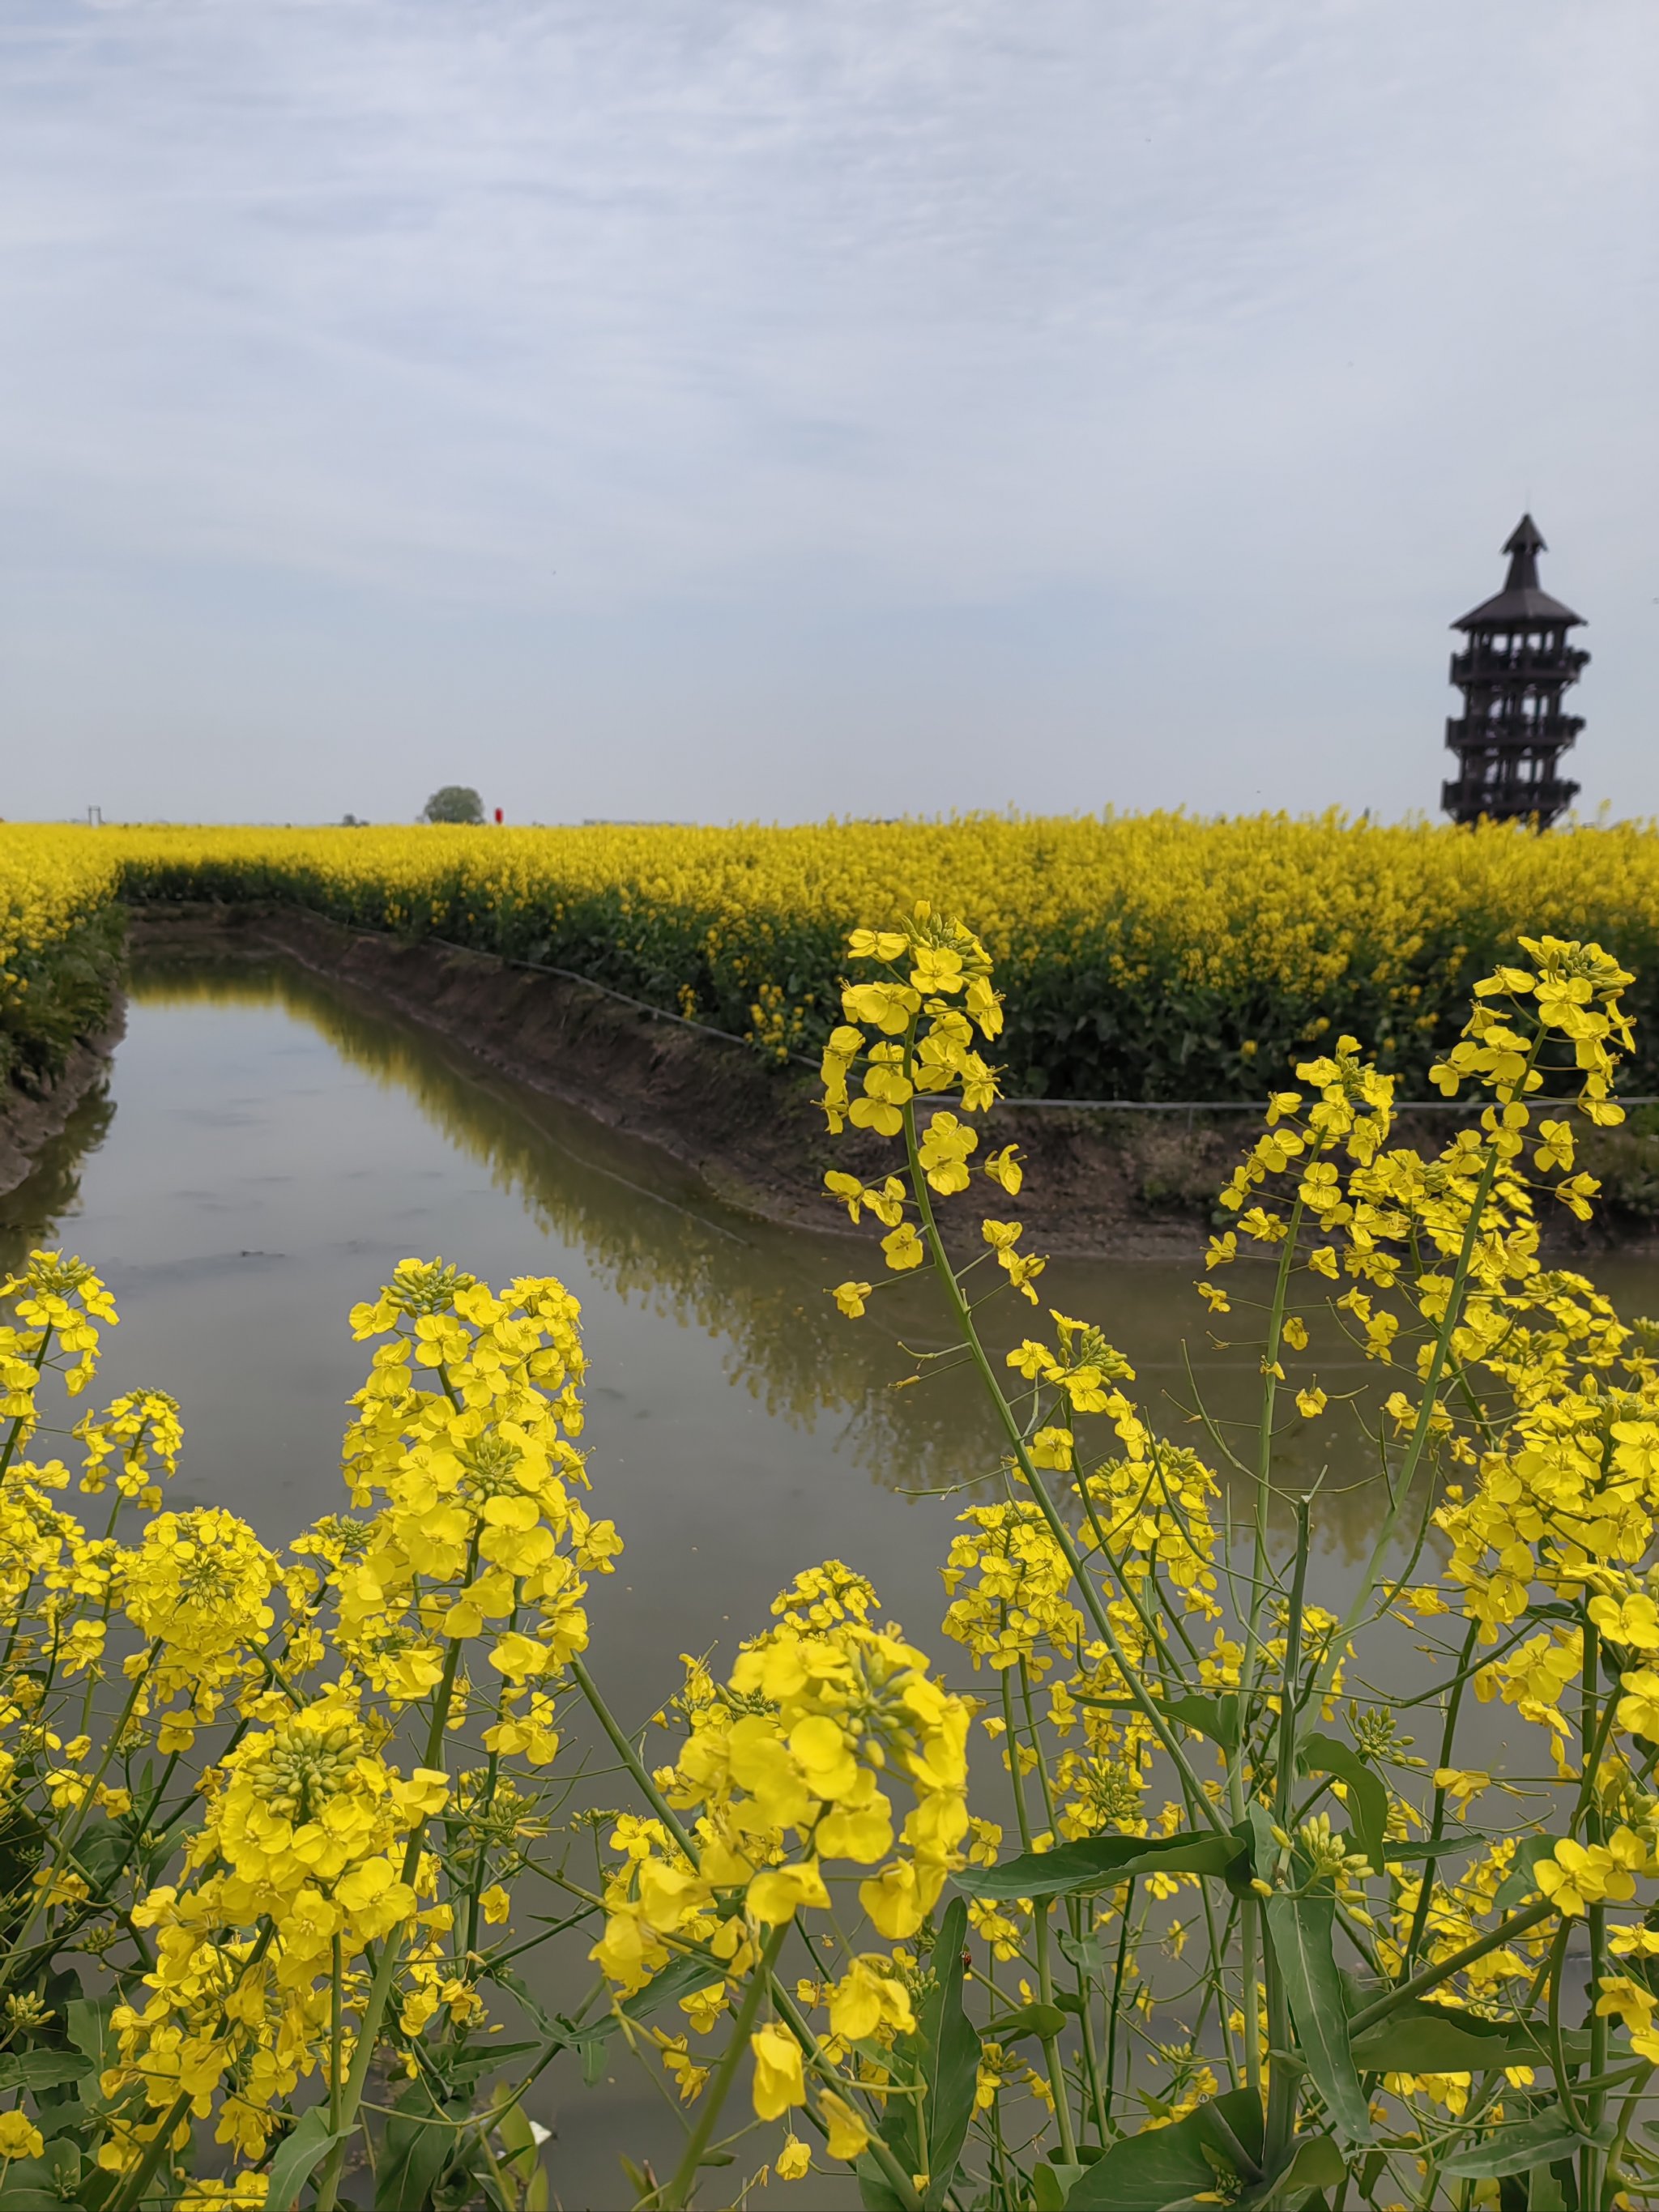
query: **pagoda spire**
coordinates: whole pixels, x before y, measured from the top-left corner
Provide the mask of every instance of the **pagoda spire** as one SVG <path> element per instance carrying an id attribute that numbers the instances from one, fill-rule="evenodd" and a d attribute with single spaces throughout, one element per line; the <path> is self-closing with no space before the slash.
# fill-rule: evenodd
<path id="1" fill-rule="evenodd" d="M 1511 557 L 1504 591 L 1538 589 L 1537 555 L 1547 549 L 1546 542 L 1529 513 L 1525 514 L 1501 550 Z"/>
<path id="2" fill-rule="evenodd" d="M 1552 824 L 1570 805 L 1580 786 L 1557 775 L 1558 757 L 1574 744 L 1583 719 L 1562 712 L 1562 695 L 1577 681 L 1590 656 L 1568 643 L 1568 632 L 1584 619 L 1540 586 L 1537 562 L 1546 541 L 1528 513 L 1504 544 L 1510 564 L 1503 590 L 1452 625 L 1465 634 L 1467 646 L 1451 658 L 1450 681 L 1463 692 L 1463 713 L 1446 723 L 1446 744 L 1458 757 L 1458 775 L 1443 786 L 1443 809 L 1461 824 L 1488 819 L 1529 821 L 1540 830 Z"/>

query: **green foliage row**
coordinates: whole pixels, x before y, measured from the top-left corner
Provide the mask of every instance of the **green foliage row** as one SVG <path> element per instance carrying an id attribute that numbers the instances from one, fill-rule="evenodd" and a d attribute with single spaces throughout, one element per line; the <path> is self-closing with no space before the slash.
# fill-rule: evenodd
<path id="1" fill-rule="evenodd" d="M 0 998 L 0 1092 L 8 1085 L 34 1091 L 50 1083 L 60 1072 L 76 1042 L 97 1035 L 109 1025 L 119 986 L 125 938 L 125 914 L 113 905 L 77 921 L 61 938 L 13 954 L 10 985 Z"/>
<path id="2" fill-rule="evenodd" d="M 1638 1041 L 1626 1080 L 1636 1092 L 1659 1091 L 1659 837 L 1644 828 L 1583 829 L 1542 838 L 1496 825 L 1472 831 L 1271 817 L 1216 822 L 1148 817 L 825 823 L 787 829 L 601 824 L 568 830 L 136 830 L 112 833 L 127 898 L 288 901 L 354 926 L 441 938 L 504 957 L 556 966 L 755 1041 L 769 1054 L 816 1054 L 839 1018 L 846 932 L 888 923 L 921 896 L 979 915 L 1010 1007 L 999 1050 L 1007 1095 L 1156 1101 L 1255 1099 L 1287 1079 L 1297 1059 L 1347 1033 L 1366 1038 L 1407 1096 L 1425 1096 L 1429 1068 L 1456 1036 L 1473 981 L 1517 955 L 1522 928 L 1603 944 L 1640 978 L 1630 994 Z"/>

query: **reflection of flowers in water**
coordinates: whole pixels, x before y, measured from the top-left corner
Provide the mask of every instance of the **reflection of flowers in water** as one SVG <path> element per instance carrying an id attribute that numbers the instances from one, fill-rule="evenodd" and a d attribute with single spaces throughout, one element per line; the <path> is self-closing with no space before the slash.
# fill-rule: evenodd
<path id="1" fill-rule="evenodd" d="M 713 1212 L 693 1176 L 574 1109 L 542 1097 L 521 1104 L 501 1080 L 470 1066 L 461 1048 L 369 1008 L 291 961 L 277 957 L 141 957 L 131 991 L 137 1005 L 278 1007 L 316 1029 L 351 1066 L 410 1097 L 457 1149 L 486 1167 L 495 1187 L 514 1195 L 550 1234 L 579 1249 L 618 1296 L 725 1341 L 727 1375 L 769 1414 L 807 1431 L 837 1422 L 841 1452 L 896 1492 L 981 1488 L 1000 1464 L 998 1436 L 977 1398 L 948 1374 L 904 1383 L 911 1352 L 936 1350 L 944 1340 L 929 1280 L 907 1282 L 890 1294 L 890 1334 L 847 1328 L 823 1289 L 847 1272 L 842 1239 Z M 1242 1418 L 1252 1403 L 1256 1370 L 1206 1345 L 1209 1325 L 1190 1289 L 1191 1268 L 1144 1262 L 1111 1269 L 1054 1263 L 1054 1297 L 1076 1310 L 1116 1309 L 1121 1333 L 1146 1346 L 1173 1411 L 1192 1404 L 1182 1343 L 1187 1342 L 1212 1419 Z M 1287 1488 L 1310 1488 L 1329 1459 L 1321 1526 L 1336 1559 L 1358 1557 L 1378 1523 L 1380 1498 L 1353 1412 L 1335 1407 L 1281 1445 Z"/>
<path id="2" fill-rule="evenodd" d="M 513 1194 L 550 1232 L 579 1249 L 618 1295 L 728 1342 L 727 1373 L 772 1415 L 808 1431 L 837 1419 L 852 1456 L 893 1487 L 934 1487 L 981 1475 L 994 1450 L 990 1426 L 947 1389 L 889 1387 L 901 1358 L 877 1337 L 856 1337 L 842 1326 L 821 1286 L 840 1263 L 839 1241 L 743 1218 L 699 1215 L 700 1188 L 684 1171 L 662 1163 L 655 1190 L 646 1182 L 653 1156 L 574 1109 L 539 1097 L 529 1109 L 465 1065 L 459 1048 L 370 1012 L 286 959 L 147 960 L 136 971 L 133 994 L 139 1004 L 277 1006 L 313 1025 L 350 1065 L 410 1097 L 454 1147 L 486 1166 L 496 1188 Z M 907 1343 L 925 1346 L 938 1327 L 924 1284 L 896 1322 Z"/>
<path id="3" fill-rule="evenodd" d="M 33 1246 L 53 1242 L 53 1226 L 78 1205 L 82 1162 L 101 1146 L 110 1129 L 116 1109 L 103 1079 L 73 1109 L 63 1129 L 37 1150 L 26 1180 L 0 1196 L 0 1275 L 12 1271 Z"/>

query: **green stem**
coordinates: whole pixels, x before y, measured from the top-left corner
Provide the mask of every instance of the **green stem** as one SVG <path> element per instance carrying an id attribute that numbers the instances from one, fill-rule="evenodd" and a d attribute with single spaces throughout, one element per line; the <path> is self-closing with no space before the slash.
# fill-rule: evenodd
<path id="1" fill-rule="evenodd" d="M 1296 1684 L 1299 1674 L 1305 1585 L 1310 1546 L 1310 1501 L 1305 1498 L 1296 1500 L 1297 1538 L 1293 1577 L 1286 1624 L 1286 1645 L 1280 1678 L 1279 1739 L 1276 1765 L 1276 1822 L 1286 1829 L 1292 1800 L 1296 1742 Z M 1265 2172 L 1275 2174 L 1285 2162 L 1295 2120 L 1297 2077 L 1291 2069 L 1277 2060 L 1272 2065 L 1267 2104 L 1263 2158 Z M 1287 1992 L 1271 1946 L 1266 1955 L 1269 2050 L 1280 2054 L 1291 2048 Z"/>
<path id="2" fill-rule="evenodd" d="M 1654 2068 L 1649 2063 L 1636 2079 L 1621 2108 L 1613 2139 L 1607 2151 L 1607 2173 L 1609 2179 L 1620 2174 L 1624 2153 L 1632 2124 L 1641 2106 Z"/>
<path id="3" fill-rule="evenodd" d="M 1579 1802 L 1589 1842 L 1594 1845 L 1604 1841 L 1604 1825 L 1595 1790 L 1595 1771 L 1607 1735 L 1599 1703 L 1600 1636 L 1596 1627 L 1587 1623 L 1583 1632 L 1580 1735 L 1583 1761 Z M 1587 1971 L 1591 2048 L 1589 2073 L 1593 2081 L 1607 2070 L 1608 2021 L 1596 2008 L 1606 1962 L 1606 1909 L 1601 1902 L 1590 1903 L 1587 1915 L 1589 1954 Z M 1597 2145 L 1585 2142 L 1580 2152 L 1580 2203 L 1595 2206 L 1601 2199 L 1601 2154 Z M 1587 2099 L 1588 2129 L 1592 2134 L 1603 2121 L 1607 2100 L 1605 2089 L 1590 2089 Z M 1617 1698 L 1608 1697 L 1608 1712 L 1616 1711 Z"/>
<path id="4" fill-rule="evenodd" d="M 140 2203 L 167 2152 L 175 2130 L 188 2112 L 192 2098 L 188 2091 L 177 2097 L 149 2142 L 137 2166 L 125 2178 L 106 2212 L 128 2212 Z"/>
<path id="5" fill-rule="evenodd" d="M 1258 1996 L 1258 1968 L 1261 1916 L 1259 1899 L 1252 1895 L 1240 1900 L 1241 1990 L 1246 2086 L 1259 2098 L 1261 2093 L 1261 2014 Z"/>
<path id="6" fill-rule="evenodd" d="M 1463 1691 L 1468 1678 L 1469 1663 L 1480 1626 L 1480 1621 L 1471 1621 L 1460 1656 L 1458 1672 L 1452 1686 L 1441 1741 L 1438 1765 L 1442 1770 L 1449 1767 Z M 1431 1856 L 1425 1862 L 1422 1882 L 1401 1965 L 1401 1979 L 1407 1978 L 1425 1929 L 1434 1884 L 1434 1861 Z M 1429 1839 L 1437 1842 L 1443 1838 L 1447 1790 L 1437 1786 Z"/>
<path id="7" fill-rule="evenodd" d="M 593 1713 L 648 1804 L 694 1868 L 700 1863 L 696 1844 L 664 1799 L 631 1741 L 621 1729 L 581 1659 L 572 1657 L 571 1672 Z M 774 2005 L 802 2048 L 806 2062 L 826 2085 L 844 2096 L 847 2087 L 819 2049 L 817 2037 L 789 1992 L 775 1975 L 769 1982 Z M 905 2212 L 919 2212 L 920 2200 L 908 2178 L 886 2143 L 873 2135 L 869 2148 Z M 710 1975 L 726 1971 L 716 1965 Z"/>
<path id="8" fill-rule="evenodd" d="M 8 1473 L 22 1432 L 25 1416 L 20 1414 L 13 1419 L 3 1449 L 0 1454 L 0 1480 Z M 33 1363 L 37 1382 L 43 1370 L 47 1351 L 53 1331 L 52 1326 L 49 1324 L 44 1328 L 40 1343 L 37 1349 Z M 33 1393 L 31 1393 L 31 1407 L 33 1411 Z"/>
<path id="9" fill-rule="evenodd" d="M 1388 1512 L 1346 1618 L 1331 1639 L 1320 1668 L 1311 1703 L 1319 1704 L 1373 1593 L 1382 1583 L 1382 1565 L 1393 1547 L 1430 1433 L 1452 1340 L 1462 1305 L 1469 1269 L 1485 1211 L 1496 1177 L 1499 1157 L 1495 1143 L 1489 1142 L 1462 1237 L 1443 1322 L 1437 1334 L 1412 1433 Z M 1540 1042 L 1535 1040 L 1525 1066 L 1529 1074 Z M 1517 1096 L 1524 1096 L 1524 1079 L 1516 1088 Z"/>
<path id="10" fill-rule="evenodd" d="M 1574 2087 L 1566 2063 L 1560 2013 L 1563 1974 L 1571 1930 L 1571 1919 L 1564 1917 L 1555 1936 L 1551 1954 L 1547 2025 L 1558 2094 L 1571 2127 L 1582 2132 L 1583 2124 L 1574 2097 Z"/>
<path id="11" fill-rule="evenodd" d="M 1126 1972 L 1131 1917 L 1134 1900 L 1135 1880 L 1132 1875 L 1125 1886 L 1120 1927 L 1120 1934 L 1108 2027 L 1108 2045 L 1106 2063 L 1106 2087 L 1109 2101 L 1114 2100 L 1118 2032 L 1122 1989 Z"/>
<path id="12" fill-rule="evenodd" d="M 1084 2063 L 1089 2095 L 1090 2108 L 1097 2142 L 1103 2148 L 1109 2139 L 1109 2118 L 1100 2070 L 1097 2041 L 1091 1998 L 1091 1984 L 1087 1975 L 1079 1970 L 1078 1982 Z M 1079 1906 L 1073 1916 L 1073 1936 L 1081 1936 L 1082 1911 Z"/>
<path id="13" fill-rule="evenodd" d="M 1553 1915 L 1557 1909 L 1548 1899 L 1540 1899 L 1504 1920 L 1483 1936 L 1353 2014 L 1348 2024 L 1352 2039 L 1388 2016 L 1402 2005 L 1434 1989 L 1492 1951 L 1502 1948 Z"/>
<path id="14" fill-rule="evenodd" d="M 342 2081 L 341 2064 L 343 2038 L 343 1954 L 341 1936 L 337 1933 L 332 1939 L 331 1960 L 330 2043 L 330 2133 L 340 2132 Z"/>
<path id="15" fill-rule="evenodd" d="M 108 1769 L 120 1736 L 132 1714 L 161 1641 L 158 1638 L 150 1644 L 145 1669 L 138 1674 L 110 1735 L 98 1767 L 90 1780 L 65 1833 L 59 1839 L 52 1862 L 37 1884 L 34 1896 L 22 1928 L 8 1948 L 14 1961 L 23 1953 L 38 1917 L 46 1909 L 53 1880 L 72 1857 L 75 1844 L 86 1822 L 94 1796 Z M 0 1972 L 0 1983 L 9 1978 Z"/>
<path id="16" fill-rule="evenodd" d="M 493 1809 L 499 1784 L 500 1757 L 498 1751 L 489 1751 L 482 1805 L 473 1812 L 474 1832 L 479 1838 L 466 1897 L 465 1951 L 469 1954 L 477 1950 L 482 1894 L 489 1871 L 489 1851 L 481 1834 Z M 510 1686 L 504 1677 L 494 1711 L 497 1726 L 505 1717 Z M 519 1608 L 516 1603 L 506 1623 L 509 1632 L 517 1626 Z"/>
<path id="17" fill-rule="evenodd" d="M 913 1193 L 938 1277 L 1008 1443 L 1097 1630 L 1109 1650 L 1131 1697 L 1146 1717 L 1159 1744 L 1191 1790 L 1194 1801 L 1217 1833 L 1228 1833 L 1228 1825 L 1214 1808 L 1124 1647 L 1098 1591 L 1086 1573 L 1070 1533 L 1031 1460 L 1022 1430 L 987 1354 L 939 1235 L 918 1152 L 913 1102 L 903 1107 L 903 1127 Z"/>
<path id="18" fill-rule="evenodd" d="M 732 2035 L 674 2175 L 657 2198 L 664 2212 L 682 2212 L 691 2203 L 702 2157 L 744 2054 L 761 1999 L 793 1923 L 793 1917 L 772 1930 L 757 1967 L 751 1973 L 734 2018 Z"/>
<path id="19" fill-rule="evenodd" d="M 1238 1745 L 1230 1761 L 1230 1772 L 1242 1765 L 1248 1731 L 1247 1717 L 1261 1647 L 1261 1619 L 1269 1582 L 1269 1528 L 1273 1414 L 1276 1407 L 1277 1374 L 1290 1279 L 1298 1245 L 1304 1203 L 1299 1197 L 1294 1203 L 1278 1264 L 1264 1358 L 1254 1498 L 1254 1548 L 1250 1601 L 1245 1624 L 1245 1648 L 1240 1668 L 1239 1699 L 1240 1727 Z"/>
<path id="20" fill-rule="evenodd" d="M 659 1791 L 630 1739 L 624 1734 L 580 1658 L 574 1656 L 568 1662 L 573 1674 L 586 1699 L 638 1788 L 678 1847 L 695 1867 L 700 1856 L 692 1838 Z"/>
<path id="21" fill-rule="evenodd" d="M 1608 2021 L 1596 2008 L 1605 1960 L 1606 1907 L 1599 1902 L 1589 1905 L 1588 1917 L 1590 1953 L 1588 1986 L 1590 2016 L 1589 2023 L 1591 2044 L 1589 2070 L 1592 2083 L 1607 2071 Z M 1600 2148 L 1590 2142 L 1583 2145 L 1580 2203 L 1591 2206 L 1601 2200 Z M 1607 2098 L 1605 2087 L 1593 2087 L 1589 2090 L 1588 2124 L 1592 2133 L 1602 2124 Z"/>
<path id="22" fill-rule="evenodd" d="M 1077 2163 L 1066 2079 L 1056 2036 L 1040 2038 L 1066 2163 Z M 1006 1741 L 1022 1847 L 1028 1853 L 1033 1845 L 1020 1768 L 1019 1743 L 1015 1729 L 1011 1679 L 1012 1669 L 1000 1669 Z M 1049 1917 L 1053 1901 L 1046 1898 L 1036 1901 L 1034 1910 L 1034 1935 L 1040 2002 L 1052 2008 L 1054 2001 Z"/>
<path id="23" fill-rule="evenodd" d="M 376 1965 L 339 2111 L 337 2132 L 345 2136 L 331 2151 L 318 2185 L 315 2212 L 333 2212 L 350 2132 L 355 2127 L 393 1981 L 406 1937 L 402 1929 L 388 1932 Z M 452 1638 L 434 1701 L 423 1765 L 434 1768 L 441 1755 L 462 1647 L 462 1638 Z M 403 1881 L 411 1883 L 417 1872 L 428 1820 L 423 1816 L 411 1831 L 406 1844 L 402 1872 Z"/>

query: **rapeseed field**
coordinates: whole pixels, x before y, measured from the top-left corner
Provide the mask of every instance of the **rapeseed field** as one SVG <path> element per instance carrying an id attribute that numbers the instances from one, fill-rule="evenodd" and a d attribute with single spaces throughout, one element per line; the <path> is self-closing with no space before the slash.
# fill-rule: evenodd
<path id="1" fill-rule="evenodd" d="M 944 822 L 847 820 L 793 828 L 607 825 L 545 830 L 489 828 L 0 830 L 0 866 L 27 874 L 32 854 L 51 883 L 118 884 L 127 899 L 283 899 L 340 920 L 564 968 L 756 1041 L 771 1053 L 815 1052 L 834 1024 L 848 929 L 883 923 L 921 898 L 976 917 L 1008 992 L 1011 1021 L 1000 1044 L 1009 1094 L 1173 1100 L 1257 1097 L 1319 1038 L 1350 1031 L 1376 1041 L 1381 1065 L 1420 1096 L 1431 1060 L 1456 1031 L 1473 980 L 1513 951 L 1518 931 L 1600 939 L 1638 975 L 1634 1011 L 1644 1017 L 1659 987 L 1659 835 L 1642 825 L 1571 829 L 1541 837 L 1506 827 L 1392 826 L 1275 814 L 1209 822 L 1175 813 L 1054 818 L 974 816 Z M 1659 1089 L 1658 1024 L 1641 1020 L 1632 1087 Z"/>

